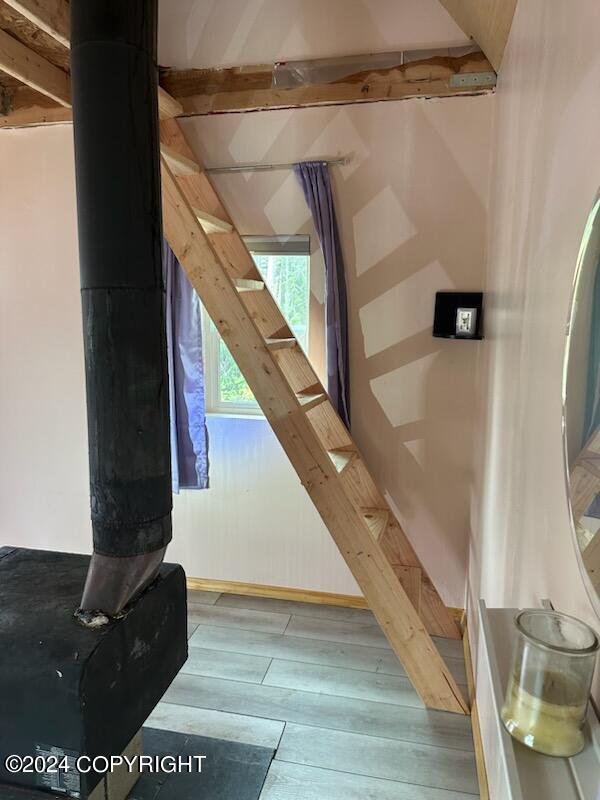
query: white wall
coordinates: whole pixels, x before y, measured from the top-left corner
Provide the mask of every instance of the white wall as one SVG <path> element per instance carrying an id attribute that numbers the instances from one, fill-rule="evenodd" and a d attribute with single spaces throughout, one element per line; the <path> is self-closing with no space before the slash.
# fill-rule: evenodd
<path id="1" fill-rule="evenodd" d="M 208 423 L 210 440 L 211 488 L 205 491 L 185 492 L 174 498 L 174 538 L 168 556 L 184 564 L 189 575 L 280 586 L 285 586 L 360 595 L 359 590 L 278 442 L 265 419 L 210 417 Z"/>
<path id="2" fill-rule="evenodd" d="M 595 0 L 581 0 L 577 4 L 549 3 L 544 0 L 519 0 L 496 95 L 490 237 L 487 270 L 487 336 L 477 381 L 482 388 L 481 459 L 474 514 L 469 573 L 470 620 L 474 648 L 477 644 L 475 606 L 481 595 L 490 606 L 538 606 L 543 598 L 550 598 L 557 608 L 599 626 L 580 577 L 569 524 L 561 435 L 561 376 L 570 290 L 583 229 L 600 182 L 600 162 L 596 156 L 600 134 L 600 106 L 598 99 L 600 56 L 597 33 L 600 28 L 600 7 Z M 480 704 L 486 753 L 493 773 L 496 740 L 489 708 L 489 695 L 482 689 Z M 491 795 L 498 800 L 506 800 L 503 786 L 494 783 Z"/>

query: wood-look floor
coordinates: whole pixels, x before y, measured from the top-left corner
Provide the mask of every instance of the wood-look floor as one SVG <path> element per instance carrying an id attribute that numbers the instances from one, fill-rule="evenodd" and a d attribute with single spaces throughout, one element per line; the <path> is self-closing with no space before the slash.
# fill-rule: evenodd
<path id="1" fill-rule="evenodd" d="M 370 611 L 262 598 L 189 591 L 190 658 L 147 723 L 151 726 L 269 747 L 277 749 L 260 800 L 471 800 L 479 796 L 469 718 L 424 708 Z M 439 639 L 435 641 L 460 685 L 466 684 L 461 642 Z"/>

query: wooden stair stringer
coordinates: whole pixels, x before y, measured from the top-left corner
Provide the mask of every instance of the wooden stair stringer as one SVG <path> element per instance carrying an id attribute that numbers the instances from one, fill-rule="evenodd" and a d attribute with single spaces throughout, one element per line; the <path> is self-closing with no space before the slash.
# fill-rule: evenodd
<path id="1" fill-rule="evenodd" d="M 401 615 L 410 618 L 412 626 L 419 630 L 418 639 L 424 633 L 428 640 L 432 641 L 403 587 L 387 560 L 379 544 L 369 536 L 364 535 L 364 521 L 349 502 L 337 478 L 335 465 L 322 463 L 321 445 L 316 439 L 316 450 L 309 454 L 306 470 L 298 469 L 297 442 L 301 439 L 303 446 L 306 442 L 306 435 L 299 437 L 282 432 L 283 420 L 273 424 L 274 431 L 290 460 L 300 474 L 304 472 L 310 475 L 308 480 L 302 479 L 303 484 L 330 532 L 349 568 L 362 590 L 371 608 L 394 650 L 403 664 L 405 656 L 399 650 L 390 626 L 400 621 Z M 357 516 L 359 521 L 358 552 L 348 548 L 348 533 L 353 537 Z M 415 677 L 407 670 L 407 674 L 427 706 L 431 707 L 429 702 L 424 699 L 415 681 Z M 310 460 L 319 462 L 322 475 L 316 474 Z M 424 662 L 417 658 L 415 664 L 417 670 L 426 669 Z M 435 660 L 438 669 L 441 658 L 433 643 L 436 653 Z M 332 507 L 333 493 L 339 506 Z M 374 581 L 370 570 L 375 566 L 376 576 Z M 411 642 L 404 642 L 405 646 L 411 649 Z M 457 698 L 454 686 L 451 693 Z M 448 670 L 444 663 L 443 671 Z"/>
<path id="2" fill-rule="evenodd" d="M 460 631 L 454 619 L 442 600 L 428 574 L 419 559 L 407 535 L 374 482 L 360 454 L 358 458 L 350 465 L 343 475 L 343 482 L 349 496 L 357 508 L 365 508 L 386 509 L 389 513 L 389 520 L 381 534 L 379 542 L 391 566 L 415 605 L 429 633 L 433 635 L 456 639 L 460 638 Z M 415 586 L 421 582 L 418 592 Z"/>
<path id="3" fill-rule="evenodd" d="M 414 568 L 419 568 L 427 590 L 418 595 L 424 600 L 420 605 L 420 612 L 430 634 L 459 639 L 461 634 L 452 616 L 437 592 L 400 525 L 396 524 L 387 532 L 385 545 L 397 555 L 389 561 L 398 574 L 399 580 L 406 582 L 407 571 L 399 567 L 411 567 L 409 585 L 413 585 L 415 578 Z M 260 280 L 261 276 L 241 237 L 233 227 L 232 233 L 208 237 L 232 279 Z M 258 326 L 265 339 L 285 337 L 289 331 L 288 324 L 267 288 L 259 292 L 249 292 L 244 295 L 245 307 Z M 201 166 L 200 174 L 178 177 L 177 181 L 193 208 L 201 208 L 211 215 L 232 224 L 229 214 L 221 202 L 208 177 Z M 379 492 L 363 460 L 359 457 L 344 472 L 344 483 L 356 507 L 384 507 L 393 513 Z M 323 390 L 314 371 L 300 346 L 292 348 L 274 349 L 279 364 L 297 395 L 309 385 L 319 385 L 320 389 L 312 394 L 317 395 Z M 320 431 L 323 446 L 327 451 L 348 445 L 356 448 L 337 414 L 330 405 L 316 402 L 316 411 L 309 417 L 318 429 L 319 417 L 325 418 Z M 173 151 L 179 151 L 186 160 L 196 160 L 175 119 L 161 123 L 161 142 Z M 346 440 L 326 441 L 327 428 L 343 429 Z"/>
<path id="4" fill-rule="evenodd" d="M 310 396 L 319 402 L 309 411 L 301 405 L 278 362 L 278 356 L 267 349 L 261 324 L 244 303 L 247 297 L 270 296 L 268 290 L 239 295 L 234 283 L 235 276 L 255 279 L 256 271 L 249 252 L 246 263 L 233 264 L 219 250 L 224 240 L 238 236 L 235 232 L 214 237 L 206 236 L 191 207 L 198 207 L 198 192 L 188 193 L 186 186 L 194 180 L 207 181 L 205 173 L 195 176 L 175 177 L 163 161 L 163 211 L 166 236 L 247 380 L 273 429 L 356 579 L 397 655 L 426 705 L 467 714 L 466 703 L 378 542 L 373 539 L 362 515 L 350 500 L 335 468 L 309 417 L 330 404 L 326 394 Z M 189 157 L 191 153 L 177 124 L 169 121 L 164 142 Z M 214 195 L 207 205 L 207 212 L 226 220 L 228 215 Z"/>
<path id="5" fill-rule="evenodd" d="M 373 510 L 385 510 L 388 514 L 387 523 L 378 527 L 378 540 L 387 559 L 418 612 L 430 635 L 459 639 L 460 635 L 458 626 L 439 595 L 427 572 L 420 561 L 406 533 L 376 486 L 360 457 L 348 467 L 343 476 L 343 482 L 348 493 L 355 505 L 364 511 L 367 504 Z"/>

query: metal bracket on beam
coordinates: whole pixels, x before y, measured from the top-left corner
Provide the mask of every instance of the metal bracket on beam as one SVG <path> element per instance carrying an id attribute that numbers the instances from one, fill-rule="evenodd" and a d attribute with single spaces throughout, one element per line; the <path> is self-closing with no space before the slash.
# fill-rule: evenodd
<path id="1" fill-rule="evenodd" d="M 495 72 L 490 71 L 489 72 L 473 73 L 460 73 L 452 76 L 450 80 L 450 86 L 453 88 L 468 87 L 484 87 L 495 86 L 497 82 L 497 76 Z"/>

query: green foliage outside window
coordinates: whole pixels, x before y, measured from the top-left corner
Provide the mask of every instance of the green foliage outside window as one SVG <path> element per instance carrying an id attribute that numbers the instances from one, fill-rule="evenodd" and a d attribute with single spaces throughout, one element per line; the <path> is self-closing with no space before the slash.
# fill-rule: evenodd
<path id="1" fill-rule="evenodd" d="M 273 295 L 296 338 L 306 351 L 308 342 L 309 292 L 309 257 L 305 255 L 261 255 L 255 254 L 253 258 L 267 285 Z M 224 342 L 220 339 L 219 348 L 219 393 L 221 402 L 240 403 L 254 403 L 255 399 L 249 387 Z"/>
<path id="2" fill-rule="evenodd" d="M 242 403 L 247 402 L 255 402 L 254 396 L 231 354 L 221 339 L 219 346 L 219 388 L 220 400 L 223 402 Z"/>

